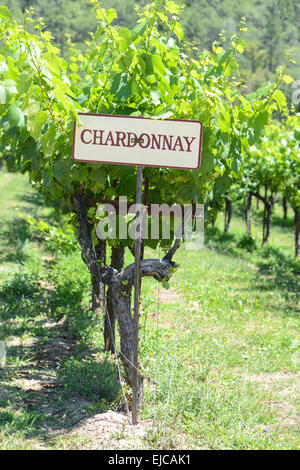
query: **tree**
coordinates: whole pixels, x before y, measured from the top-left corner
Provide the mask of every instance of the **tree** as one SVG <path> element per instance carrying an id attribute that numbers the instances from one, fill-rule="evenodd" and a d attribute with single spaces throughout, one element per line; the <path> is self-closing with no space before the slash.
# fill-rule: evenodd
<path id="1" fill-rule="evenodd" d="M 5 3 L 13 10 L 13 13 L 21 18 L 25 14 L 26 10 L 32 9 L 38 15 L 42 17 L 46 27 L 53 33 L 56 43 L 59 47 L 62 53 L 67 53 L 67 48 L 65 51 L 65 40 L 66 34 L 70 35 L 73 41 L 77 43 L 79 47 L 82 47 L 84 41 L 89 39 L 89 32 L 93 32 L 97 27 L 97 21 L 95 17 L 87 12 L 90 8 L 90 4 L 89 0 L 71 1 L 73 0 L 9 0 Z"/>
<path id="2" fill-rule="evenodd" d="M 196 119 L 203 122 L 203 161 L 200 171 L 146 168 L 144 177 L 149 188 L 148 203 L 186 204 L 192 201 L 207 204 L 206 220 L 208 224 L 222 208 L 224 195 L 240 168 L 242 151 L 260 139 L 260 134 L 280 99 L 277 90 L 286 69 L 279 71 L 278 82 L 249 97 L 241 97 L 237 58 L 244 49 L 244 42 L 239 35 L 232 38 L 231 48 L 225 50 L 221 43 L 214 45 L 212 52 L 202 51 L 197 59 L 193 58 L 193 51 L 183 43 L 183 29 L 177 18 L 182 8 L 170 0 L 155 0 L 140 10 L 138 24 L 132 29 L 111 25 L 117 16 L 114 9 L 105 10 L 95 0 L 94 10 L 99 26 L 87 44 L 84 55 L 69 40 L 67 60 L 61 57 L 49 31 L 44 31 L 41 22 L 35 21 L 35 34 L 28 32 L 27 26 L 34 20 L 26 15 L 22 25 L 15 21 L 7 8 L 0 7 L 1 46 L 0 61 L 2 65 L 0 90 L 2 143 L 15 142 L 9 165 L 28 175 L 33 186 L 45 196 L 45 200 L 64 212 L 69 212 L 76 227 L 84 261 L 90 271 L 96 299 L 103 294 L 105 284 L 112 299 L 111 307 L 120 327 L 122 361 L 129 385 L 133 385 L 133 322 L 131 312 L 131 300 L 134 266 L 130 265 L 123 269 L 120 261 L 117 268 L 105 264 L 103 247 L 97 251 L 96 223 L 96 211 L 91 201 L 102 199 L 116 199 L 125 194 L 129 200 L 135 201 L 135 172 L 132 168 L 88 163 L 75 163 L 71 158 L 73 123 L 80 111 L 162 118 Z M 169 240 L 148 240 L 149 246 L 154 247 L 159 243 L 167 252 L 162 260 L 143 260 L 141 264 L 142 276 L 151 276 L 160 281 L 170 278 L 176 267 L 173 257 L 180 244 L 173 234 Z M 119 262 L 123 256 L 121 244 L 132 249 L 133 240 L 115 241 L 108 242 L 119 250 Z M 138 382 L 142 390 L 142 376 Z"/>
<path id="3" fill-rule="evenodd" d="M 278 3 L 275 1 L 268 9 L 267 21 L 263 38 L 263 42 L 266 48 L 268 61 L 267 63 L 269 71 L 273 71 L 276 66 L 277 59 L 276 54 L 278 54 L 282 43 L 283 35 L 283 27 L 280 15 L 280 9 Z"/>
<path id="4" fill-rule="evenodd" d="M 263 221 L 263 237 L 262 242 L 264 245 L 268 243 L 271 229 L 271 218 L 275 202 L 278 200 L 278 194 L 282 187 L 284 170 L 280 163 L 276 138 L 276 133 L 277 127 L 274 125 L 267 128 L 265 136 L 260 145 L 251 147 L 248 153 L 244 169 L 245 177 L 245 181 L 250 199 L 248 200 L 246 222 L 248 227 L 250 223 L 250 214 L 251 196 L 255 196 L 258 199 L 263 202 L 264 206 Z"/>
<path id="5" fill-rule="evenodd" d="M 237 186 L 240 194 L 245 193 L 247 198 L 246 219 L 247 235 L 251 235 L 251 201 L 253 196 L 264 203 L 263 228 L 263 244 L 268 244 L 271 228 L 271 219 L 274 205 L 279 199 L 279 192 L 282 192 L 287 202 L 289 202 L 295 211 L 295 232 L 296 248 L 295 246 L 296 257 L 299 250 L 297 247 L 298 233 L 299 227 L 298 223 L 299 201 L 299 120 L 296 115 L 291 115 L 284 118 L 282 122 L 274 121 L 269 124 L 265 130 L 263 139 L 258 143 L 247 150 L 243 167 L 241 181 Z"/>
<path id="6" fill-rule="evenodd" d="M 287 118 L 285 123 L 280 128 L 281 163 L 285 168 L 285 173 L 283 183 L 283 193 L 293 209 L 294 213 L 295 255 L 298 258 L 300 254 L 300 122 L 299 115 L 292 115 Z"/>

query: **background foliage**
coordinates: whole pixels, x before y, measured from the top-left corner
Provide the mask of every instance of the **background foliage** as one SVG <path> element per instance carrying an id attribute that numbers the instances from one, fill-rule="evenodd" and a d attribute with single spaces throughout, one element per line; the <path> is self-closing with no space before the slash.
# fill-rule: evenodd
<path id="1" fill-rule="evenodd" d="M 168 0 L 169 12 L 146 9 L 137 27 L 131 2 L 103 2 L 106 7 L 116 6 L 121 15 L 117 19 L 114 10 L 88 12 L 87 2 L 34 2 L 57 37 L 56 43 L 41 23 L 27 19 L 24 25 L 14 22 L 8 10 L 1 6 L 0 103 L 1 139 L 7 147 L 9 166 L 29 175 L 33 185 L 55 206 L 71 213 L 70 196 L 81 187 L 86 196 L 115 198 L 122 193 L 134 198 L 135 176 L 131 168 L 76 164 L 70 158 L 72 124 L 79 110 L 166 117 L 197 118 L 203 121 L 205 133 L 204 162 L 199 172 L 148 169 L 151 202 L 188 202 L 192 199 L 206 203 L 214 216 L 221 210 L 224 198 L 232 181 L 243 182 L 237 190 L 244 195 L 267 184 L 284 193 L 289 202 L 287 218 L 283 223 L 278 206 L 274 208 L 271 246 L 260 247 L 262 210 L 253 206 L 252 237 L 244 237 L 244 197 L 235 202 L 232 232 L 223 234 L 220 230 L 220 217 L 215 227 L 207 230 L 206 247 L 198 253 L 178 253 L 181 265 L 171 290 L 160 300 L 159 288 L 151 278 L 144 282 L 140 352 L 142 369 L 146 376 L 144 418 L 156 418 L 157 430 L 145 440 L 145 446 L 153 448 L 179 448 L 184 435 L 192 448 L 298 448 L 295 388 L 299 367 L 299 310 L 297 277 L 300 263 L 291 258 L 292 208 L 299 208 L 299 121 L 297 117 L 284 118 L 286 98 L 279 88 L 292 82 L 284 67 L 278 69 L 274 84 L 270 80 L 250 94 L 241 85 L 242 76 L 250 79 L 250 89 L 271 76 L 284 57 L 283 50 L 293 43 L 297 35 L 297 2 L 189 2 L 183 16 L 186 38 L 200 42 L 201 55 L 182 41 L 182 28 L 171 16 L 178 13 L 178 7 Z M 54 448 L 86 447 L 93 444 L 70 437 L 69 430 L 85 416 L 119 406 L 117 373 L 109 355 L 101 352 L 103 324 L 100 317 L 90 310 L 90 277 L 68 223 L 72 215 L 64 216 L 44 205 L 44 198 L 28 187 L 23 175 L 0 172 L 0 186 L 8 203 L 1 205 L 0 248 L 1 263 L 0 317 L 1 337 L 9 346 L 7 368 L 4 372 L 0 401 L 0 445 L 5 448 L 43 447 Z M 257 41 L 246 48 L 243 38 L 231 34 L 240 18 L 242 8 L 249 17 L 249 32 L 242 23 L 240 32 Z M 25 378 L 29 371 L 37 377 L 42 388 L 28 389 Z M 210 45 L 223 27 L 230 33 L 221 43 Z M 282 122 L 271 122 L 262 136 L 261 131 L 275 110 Z M 83 43 L 88 29 L 96 31 L 87 45 Z M 32 2 L 13 3 L 16 20 L 18 6 L 24 8 Z M 69 436 L 55 436 L 52 431 L 63 430 L 66 425 Z M 65 31 L 72 35 L 73 45 L 63 41 Z M 126 264 L 133 260 L 126 249 Z"/>
<path id="2" fill-rule="evenodd" d="M 250 90 L 254 90 L 258 85 L 272 78 L 277 66 L 281 65 L 289 48 L 294 47 L 296 64 L 291 68 L 291 75 L 296 79 L 300 77 L 300 3 L 296 0 L 213 0 L 181 0 L 185 7 L 181 16 L 186 40 L 197 43 L 200 49 L 206 48 L 210 50 L 214 41 L 219 39 L 219 34 L 224 30 L 230 35 L 235 32 L 242 16 L 246 16 L 248 31 L 245 38 L 247 42 L 247 49 L 244 55 L 240 59 L 242 74 L 247 83 Z M 64 54 L 64 35 L 69 33 L 75 43 L 81 46 L 84 40 L 88 39 L 88 32 L 93 31 L 98 27 L 95 15 L 91 14 L 88 0 L 14 0 L 3 0 L 2 3 L 12 8 L 15 14 L 32 6 L 45 20 L 47 27 L 51 30 Z M 103 0 L 103 7 L 108 8 L 116 8 L 118 12 L 118 18 L 113 21 L 121 26 L 132 28 L 138 18 L 135 12 L 135 5 L 144 5 L 146 0 Z"/>

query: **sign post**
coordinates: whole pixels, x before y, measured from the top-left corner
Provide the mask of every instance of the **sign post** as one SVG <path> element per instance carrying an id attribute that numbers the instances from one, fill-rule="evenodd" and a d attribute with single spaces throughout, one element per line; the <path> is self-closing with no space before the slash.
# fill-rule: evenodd
<path id="1" fill-rule="evenodd" d="M 142 229 L 142 199 L 143 167 L 147 166 L 196 170 L 200 167 L 202 143 L 202 123 L 198 121 L 175 120 L 171 119 L 161 120 L 140 117 L 92 114 L 79 113 L 80 123 L 74 122 L 73 147 L 72 159 L 77 162 L 88 162 L 124 165 L 137 165 L 136 200 L 135 258 L 134 280 L 133 355 L 134 378 L 132 404 L 132 424 L 137 424 L 141 389 L 141 381 L 138 358 L 139 342 L 139 310 L 141 283 L 140 265 L 141 261 Z"/>
<path id="2" fill-rule="evenodd" d="M 141 257 L 141 246 L 142 216 L 142 210 L 141 206 L 142 202 L 143 166 L 138 166 L 137 171 L 136 194 L 136 208 L 137 206 L 136 216 L 135 251 L 134 289 L 134 314 L 133 349 L 133 364 L 135 368 L 135 382 L 133 386 L 132 407 L 132 423 L 133 425 L 137 424 L 138 409 L 139 403 L 139 392 L 140 394 L 139 385 L 139 374 L 140 376 L 138 357 L 139 335 L 139 307 L 140 301 L 141 279 L 140 267 Z"/>

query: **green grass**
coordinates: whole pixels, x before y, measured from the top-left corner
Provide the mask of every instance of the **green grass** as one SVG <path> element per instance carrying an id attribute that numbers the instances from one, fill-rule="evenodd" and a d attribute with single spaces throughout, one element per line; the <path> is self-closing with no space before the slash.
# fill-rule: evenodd
<path id="1" fill-rule="evenodd" d="M 140 355 L 142 370 L 145 376 L 145 395 L 141 418 L 154 420 L 154 426 L 144 442 L 144 448 L 273 449 L 299 449 L 299 389 L 300 349 L 299 322 L 299 278 L 300 266 L 293 258 L 293 228 L 291 210 L 287 221 L 282 221 L 281 205 L 276 206 L 269 247 L 261 247 L 261 210 L 254 209 L 253 240 L 244 239 L 245 225 L 242 216 L 243 204 L 236 204 L 230 234 L 222 234 L 223 221 L 220 215 L 215 229 L 207 229 L 205 248 L 196 252 L 179 251 L 175 257 L 180 266 L 170 283 L 168 291 L 152 279 L 145 279 L 143 283 L 141 314 Z M 90 278 L 78 250 L 65 254 L 44 243 L 30 228 L 24 214 L 57 226 L 64 226 L 53 209 L 45 207 L 42 200 L 30 187 L 25 177 L 0 172 L 0 190 L 3 197 L 0 211 L 0 339 L 7 343 L 7 362 L 0 370 L 0 449 L 61 448 L 88 447 L 87 436 L 70 435 L 84 418 L 119 406 L 121 397 L 114 358 L 103 352 L 103 320 L 90 311 Z M 127 253 L 127 262 L 132 262 L 132 256 Z"/>
<path id="2" fill-rule="evenodd" d="M 262 248 L 256 239 L 256 249 L 249 251 L 239 248 L 245 227 L 241 218 L 236 215 L 233 221 L 231 234 L 222 234 L 222 220 L 217 224 L 217 228 L 207 230 L 205 248 L 197 252 L 181 252 L 177 257 L 182 266 L 171 283 L 174 298 L 169 294 L 166 302 L 159 306 L 158 327 L 163 333 L 156 342 L 154 324 L 148 322 L 147 336 L 152 337 L 152 343 L 144 357 L 147 375 L 158 377 L 156 404 L 161 430 L 156 436 L 156 444 L 169 447 L 173 436 L 180 432 L 190 445 L 196 448 L 248 449 L 263 448 L 270 449 L 299 448 L 299 417 L 289 421 L 290 414 L 294 416 L 299 405 L 299 378 L 300 354 L 299 319 L 299 278 L 300 266 L 293 258 L 293 234 L 292 227 L 282 233 L 280 224 L 274 226 L 270 246 Z M 144 287 L 147 309 L 157 315 L 157 293 L 150 280 L 145 280 Z M 154 404 L 153 386 L 147 393 L 145 416 L 152 416 Z M 254 212 L 254 230 L 259 233 L 258 215 Z M 285 392 L 291 388 L 290 402 Z"/>

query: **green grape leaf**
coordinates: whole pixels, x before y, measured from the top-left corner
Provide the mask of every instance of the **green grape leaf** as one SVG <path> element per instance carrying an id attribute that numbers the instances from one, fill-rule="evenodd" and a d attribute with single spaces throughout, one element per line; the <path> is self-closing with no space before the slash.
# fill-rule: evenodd
<path id="1" fill-rule="evenodd" d="M 24 115 L 22 111 L 19 106 L 15 103 L 14 103 L 9 106 L 7 116 L 8 116 L 8 120 L 11 126 L 12 127 L 16 126 L 17 127 L 24 127 L 25 124 Z"/>
<path id="2" fill-rule="evenodd" d="M 28 89 L 29 89 L 32 82 L 33 75 L 32 72 L 27 71 L 20 73 L 19 82 L 19 90 L 21 94 L 26 93 L 27 93 Z"/>
<path id="3" fill-rule="evenodd" d="M 6 63 L 7 62 L 1 61 L 0 62 L 0 74 L 3 74 L 8 71 L 8 67 Z"/>
<path id="4" fill-rule="evenodd" d="M 0 84 L 0 104 L 6 104 L 6 90 L 5 86 L 1 83 Z"/>
<path id="5" fill-rule="evenodd" d="M 139 35 L 140 36 L 142 37 L 145 32 L 148 25 L 148 21 L 140 23 L 133 29 L 132 33 L 132 37 L 133 41 L 135 41 Z"/>
<path id="6" fill-rule="evenodd" d="M 54 126 L 51 126 L 47 131 L 41 138 L 42 147 L 43 153 L 46 158 L 52 157 L 56 146 L 56 138 L 55 140 L 56 134 L 56 130 Z"/>
<path id="7" fill-rule="evenodd" d="M 172 14 L 179 15 L 181 11 L 182 7 L 173 1 L 171 0 L 166 0 L 166 4 L 168 11 Z"/>
<path id="8" fill-rule="evenodd" d="M 4 24 L 11 20 L 12 16 L 11 12 L 9 10 L 6 6 L 2 5 L 0 5 L 0 24 Z"/>
<path id="9" fill-rule="evenodd" d="M 70 172 L 71 161 L 67 159 L 61 159 L 56 161 L 55 161 L 52 173 L 53 173 L 54 178 L 55 177 L 57 181 L 64 185 L 68 182 L 69 178 Z"/>
<path id="10" fill-rule="evenodd" d="M 153 71 L 159 75 L 160 76 L 165 76 L 166 73 L 166 69 L 164 65 L 160 56 L 158 55 L 152 55 L 151 58 L 152 65 L 153 67 Z"/>
<path id="11" fill-rule="evenodd" d="M 111 87 L 111 91 L 121 102 L 125 102 L 130 98 L 132 89 L 132 79 L 128 80 L 127 74 L 125 73 L 122 73 L 115 75 Z"/>

